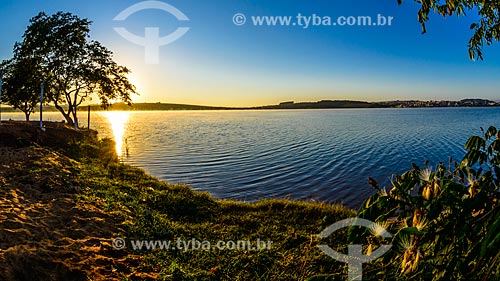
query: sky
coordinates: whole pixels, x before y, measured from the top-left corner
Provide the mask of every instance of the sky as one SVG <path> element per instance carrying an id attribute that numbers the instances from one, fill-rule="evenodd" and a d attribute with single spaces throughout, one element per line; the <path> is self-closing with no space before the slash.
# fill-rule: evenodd
<path id="1" fill-rule="evenodd" d="M 408 0 L 399 5 L 396 0 L 369 0 L 347 1 L 315 0 L 219 0 L 215 1 L 197 0 L 167 0 L 162 2 L 172 8 L 160 9 L 159 2 L 147 2 L 135 0 L 89 0 L 85 1 L 37 0 L 12 1 L 0 0 L 0 60 L 11 58 L 14 43 L 21 40 L 30 18 L 42 11 L 52 14 L 58 11 L 70 12 L 92 21 L 91 38 L 100 42 L 113 52 L 115 61 L 131 69 L 133 73 L 128 77 L 137 87 L 139 95 L 133 97 L 133 102 L 159 102 L 224 106 L 253 106 L 275 104 L 285 101 L 309 101 L 342 99 L 372 101 L 419 99 L 424 100 L 456 100 L 467 98 L 499 99 L 500 79 L 500 44 L 484 47 L 484 61 L 469 61 L 467 43 L 473 32 L 468 27 L 478 18 L 472 11 L 465 17 L 444 18 L 435 14 L 430 17 L 426 34 L 421 34 L 421 27 L 417 20 L 418 4 Z M 189 28 L 179 39 L 159 47 L 158 55 L 154 54 L 154 40 L 137 44 L 119 34 L 114 28 L 121 28 L 139 37 L 145 37 L 146 30 L 159 30 L 159 37 L 165 37 L 185 27 Z M 369 26 L 313 25 L 313 15 L 336 22 L 339 17 L 371 16 L 375 23 L 379 15 L 393 18 L 391 25 Z M 291 17 L 290 25 L 263 26 L 255 25 L 253 20 L 260 16 L 274 16 Z M 148 9 L 136 10 L 122 20 L 113 20 L 125 9 L 139 3 L 150 3 Z M 245 16 L 246 21 L 243 25 L 241 14 Z"/>

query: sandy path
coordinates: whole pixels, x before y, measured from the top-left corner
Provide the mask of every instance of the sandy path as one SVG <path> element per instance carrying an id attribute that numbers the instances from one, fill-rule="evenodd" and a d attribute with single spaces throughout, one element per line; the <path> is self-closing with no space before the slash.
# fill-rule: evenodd
<path id="1" fill-rule="evenodd" d="M 122 252 L 113 250 L 110 243 L 112 237 L 119 232 L 119 219 L 99 208 L 99 201 L 92 205 L 77 199 L 78 187 L 71 184 L 78 163 L 57 153 L 41 148 L 13 148 L 0 146 L 0 280 L 90 280 L 119 280 L 123 276 L 147 280 L 149 275 L 132 274 L 133 268 L 138 266 L 141 258 Z M 61 181 L 66 186 L 60 187 Z"/>

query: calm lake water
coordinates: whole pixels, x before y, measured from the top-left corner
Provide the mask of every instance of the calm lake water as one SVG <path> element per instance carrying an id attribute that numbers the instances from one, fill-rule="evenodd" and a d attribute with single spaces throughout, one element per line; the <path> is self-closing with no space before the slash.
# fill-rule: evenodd
<path id="1" fill-rule="evenodd" d="M 385 186 L 389 186 L 391 175 L 411 169 L 411 161 L 421 165 L 427 159 L 434 165 L 440 161 L 447 162 L 450 156 L 460 161 L 464 154 L 463 146 L 470 134 L 480 134 L 480 126 L 500 125 L 500 108 L 433 108 L 429 109 L 371 109 L 325 110 L 257 111 L 112 112 L 92 114 L 91 127 L 98 130 L 102 137 L 108 136 L 118 139 L 117 148 L 124 162 L 141 167 L 156 177 L 170 182 L 190 184 L 194 189 L 208 191 L 217 197 L 250 201 L 273 197 L 337 202 L 352 207 L 358 207 L 374 190 L 366 183 L 369 175 Z M 45 119 L 54 121 L 63 119 L 56 113 L 47 113 Z M 3 113 L 2 118 L 23 119 L 21 114 Z M 86 114 L 82 114 L 81 122 L 86 124 Z"/>

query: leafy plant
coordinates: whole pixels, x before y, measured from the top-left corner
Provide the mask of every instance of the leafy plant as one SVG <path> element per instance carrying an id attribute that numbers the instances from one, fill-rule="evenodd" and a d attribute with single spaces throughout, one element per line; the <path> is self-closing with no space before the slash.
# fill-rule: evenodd
<path id="1" fill-rule="evenodd" d="M 472 61 L 477 59 L 482 60 L 483 56 L 482 50 L 485 44 L 490 45 L 500 40 L 500 6 L 497 1 L 471 0 L 414 0 L 420 7 L 418 13 L 418 20 L 422 27 L 422 33 L 426 33 L 426 24 L 429 20 L 431 12 L 446 18 L 454 15 L 459 16 L 464 16 L 468 11 L 472 14 L 476 14 L 477 22 L 470 25 L 470 29 L 473 30 L 473 34 L 469 41 L 469 57 Z M 403 0 L 396 0 L 399 4 L 403 4 Z"/>
<path id="2" fill-rule="evenodd" d="M 359 210 L 357 216 L 376 222 L 394 234 L 391 242 L 393 247 L 386 255 L 375 262 L 365 267 L 365 279 L 382 276 L 401 279 L 429 279 L 438 280 L 489 279 L 500 276 L 500 254 L 498 250 L 500 243 L 500 205 L 498 201 L 499 194 L 500 158 L 500 132 L 494 126 L 485 131 L 481 128 L 483 135 L 470 137 L 465 145 L 467 153 L 460 163 L 450 160 L 447 164 L 439 163 L 435 169 L 426 164 L 422 169 L 413 163 L 413 169 L 400 175 L 394 174 L 390 191 L 380 189 L 375 181 L 371 180 L 370 184 L 379 191 L 365 201 Z M 351 228 L 347 242 L 362 242 L 368 245 L 368 252 L 382 242 L 373 240 L 366 229 Z"/>

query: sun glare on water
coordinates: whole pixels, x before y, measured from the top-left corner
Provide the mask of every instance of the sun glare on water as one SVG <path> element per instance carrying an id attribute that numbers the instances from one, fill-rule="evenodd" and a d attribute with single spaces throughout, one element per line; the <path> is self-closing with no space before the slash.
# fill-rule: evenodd
<path id="1" fill-rule="evenodd" d="M 116 143 L 116 152 L 120 158 L 123 154 L 123 146 L 125 130 L 125 127 L 129 119 L 129 113 L 127 112 L 107 112 L 106 115 L 111 125 L 111 127 L 114 137 L 114 139 Z"/>

